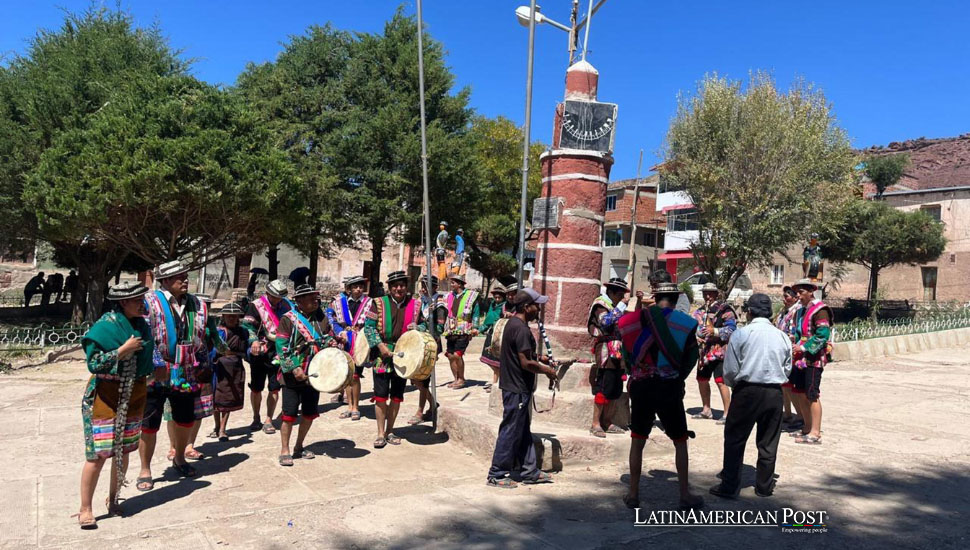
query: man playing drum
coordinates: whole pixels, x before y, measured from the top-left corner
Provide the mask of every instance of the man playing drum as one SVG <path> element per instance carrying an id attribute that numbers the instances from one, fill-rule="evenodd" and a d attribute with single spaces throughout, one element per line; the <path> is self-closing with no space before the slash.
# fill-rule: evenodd
<path id="1" fill-rule="evenodd" d="M 264 296 L 254 299 L 249 305 L 241 325 L 248 330 L 250 339 L 250 400 L 253 412 L 253 421 L 250 426 L 251 431 L 261 430 L 268 435 L 276 432 L 272 422 L 280 389 L 279 376 L 279 367 L 276 361 L 276 346 L 277 328 L 282 317 L 293 308 L 286 296 L 288 291 L 285 282 L 281 280 L 275 280 L 266 284 Z M 260 412 L 262 392 L 268 386 L 269 392 L 266 399 L 266 416 L 261 419 Z"/>
<path id="2" fill-rule="evenodd" d="M 426 278 L 421 277 L 421 305 L 422 319 L 430 319 L 432 304 L 434 304 L 435 318 L 435 327 L 434 336 L 438 355 L 442 350 L 441 337 L 447 317 L 447 309 L 442 295 L 438 290 L 438 277 L 431 275 L 432 291 L 428 293 Z M 419 390 L 419 399 L 417 411 L 408 421 L 408 425 L 416 425 L 431 418 L 432 412 L 436 406 L 433 395 L 430 390 L 430 377 L 422 380 L 411 380 L 412 384 Z M 427 404 L 428 411 L 424 412 Z"/>
<path id="3" fill-rule="evenodd" d="M 394 423 L 403 399 L 406 381 L 397 374 L 393 367 L 394 347 L 401 335 L 408 330 L 425 330 L 422 320 L 420 302 L 408 293 L 408 278 L 404 271 L 395 271 L 388 275 L 387 283 L 389 295 L 375 298 L 365 320 L 364 333 L 372 349 L 372 357 L 377 356 L 374 368 L 374 399 L 376 403 L 376 414 L 378 435 L 374 443 L 374 448 L 384 448 L 386 444 L 399 445 L 402 440 L 393 433 Z"/>
<path id="4" fill-rule="evenodd" d="M 450 276 L 452 292 L 446 297 L 446 304 L 448 308 L 448 318 L 444 335 L 446 339 L 446 352 L 455 380 L 447 386 L 454 389 L 465 388 L 465 368 L 463 356 L 472 337 L 479 334 L 472 321 L 479 316 L 478 292 L 465 288 L 466 281 L 462 275 L 457 273 Z"/>
<path id="5" fill-rule="evenodd" d="M 319 292 L 309 285 L 301 285 L 295 289 L 293 296 L 297 307 L 285 314 L 279 323 L 276 336 L 276 348 L 283 380 L 282 399 L 281 450 L 278 463 L 283 466 L 292 466 L 295 458 L 313 459 L 315 455 L 304 448 L 304 440 L 314 419 L 318 417 L 319 392 L 309 384 L 306 370 L 313 356 L 322 349 L 335 343 L 331 335 L 331 327 L 319 305 Z M 293 426 L 298 414 L 303 414 L 292 455 L 289 444 Z"/>
<path id="6" fill-rule="evenodd" d="M 345 280 L 345 291 L 341 293 L 333 300 L 331 307 L 334 313 L 334 331 L 338 339 L 344 343 L 343 349 L 352 355 L 355 345 L 355 339 L 364 337 L 361 332 L 370 303 L 370 298 L 363 294 L 367 279 L 362 276 L 354 276 Z M 360 364 L 355 367 L 355 372 L 351 384 L 345 391 L 346 399 L 349 405 L 349 410 L 340 413 L 339 418 L 344 419 L 349 418 L 354 421 L 359 421 L 361 417 L 359 410 L 359 399 L 361 387 L 360 380 L 366 364 Z"/>

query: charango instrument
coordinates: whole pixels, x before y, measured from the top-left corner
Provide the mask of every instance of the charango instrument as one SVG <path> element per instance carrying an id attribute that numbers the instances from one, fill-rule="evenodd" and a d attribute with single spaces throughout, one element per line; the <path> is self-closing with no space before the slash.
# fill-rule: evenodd
<path id="1" fill-rule="evenodd" d="M 328 347 L 315 354 L 307 369 L 307 375 L 311 386 L 319 392 L 328 393 L 340 393 L 351 383 L 356 365 L 352 356 L 346 352 L 336 347 Z"/>
<path id="2" fill-rule="evenodd" d="M 503 334 L 509 318 L 502 318 L 495 322 L 492 331 L 490 345 L 488 351 L 493 357 L 498 358 L 500 357 Z"/>
<path id="3" fill-rule="evenodd" d="M 416 330 L 411 330 L 404 333 L 398 340 L 394 349 L 393 365 L 397 374 L 404 379 L 419 380 L 424 380 L 430 377 L 435 365 L 437 353 L 437 344 L 430 334 Z"/>

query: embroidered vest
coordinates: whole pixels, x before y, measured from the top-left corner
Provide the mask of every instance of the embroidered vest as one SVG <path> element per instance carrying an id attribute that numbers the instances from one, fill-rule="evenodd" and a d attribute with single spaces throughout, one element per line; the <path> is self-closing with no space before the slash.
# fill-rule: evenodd
<path id="1" fill-rule="evenodd" d="M 453 292 L 448 294 L 445 301 L 448 311 L 448 320 L 444 333 L 445 337 L 449 335 L 456 336 L 470 333 L 473 327 L 472 321 L 473 309 L 478 295 L 477 291 L 466 289 L 457 297 Z"/>

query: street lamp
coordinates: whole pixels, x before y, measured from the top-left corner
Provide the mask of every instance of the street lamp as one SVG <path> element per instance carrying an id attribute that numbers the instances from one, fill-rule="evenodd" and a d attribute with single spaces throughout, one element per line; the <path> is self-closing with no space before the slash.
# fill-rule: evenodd
<path id="1" fill-rule="evenodd" d="M 570 27 L 557 22 L 547 17 L 540 13 L 541 7 L 536 5 L 535 12 L 535 20 L 536 24 L 547 23 L 566 32 L 570 32 L 573 30 Z M 515 11 L 517 19 L 521 25 L 527 27 L 529 26 L 530 14 L 532 11 L 529 6 L 520 6 Z"/>

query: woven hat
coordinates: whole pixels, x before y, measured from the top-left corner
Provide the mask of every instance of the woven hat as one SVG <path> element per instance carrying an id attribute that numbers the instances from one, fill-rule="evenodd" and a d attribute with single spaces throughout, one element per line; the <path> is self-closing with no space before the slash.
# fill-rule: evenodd
<path id="1" fill-rule="evenodd" d="M 491 289 L 491 294 L 495 294 L 497 293 L 504 294 L 508 292 L 506 288 L 502 285 L 498 283 Z"/>
<path id="2" fill-rule="evenodd" d="M 441 221 L 439 222 L 439 226 L 441 225 L 445 225 L 443 226 L 448 227 L 448 223 L 445 221 Z"/>
<path id="3" fill-rule="evenodd" d="M 401 280 L 408 281 L 409 277 L 404 271 L 394 271 L 388 274 L 386 282 L 389 286 L 393 282 L 399 281 Z"/>
<path id="4" fill-rule="evenodd" d="M 285 282 L 281 279 L 277 279 L 266 284 L 266 294 L 277 298 L 281 298 L 287 296 L 288 290 Z"/>
<path id="5" fill-rule="evenodd" d="M 449 279 L 458 281 L 464 285 L 466 282 L 464 276 L 459 273 L 455 273 L 450 276 Z"/>
<path id="6" fill-rule="evenodd" d="M 173 260 L 175 261 L 165 262 L 156 267 L 155 278 L 159 280 L 163 280 L 169 278 L 186 273 L 190 270 L 180 260 Z"/>
<path id="7" fill-rule="evenodd" d="M 710 283 L 705 283 L 702 287 L 701 291 L 702 293 L 709 292 L 720 292 L 716 285 L 713 283 L 708 282 Z"/>
<path id="8" fill-rule="evenodd" d="M 818 290 L 818 285 L 810 279 L 806 278 L 802 278 L 795 282 L 791 287 L 796 291 L 801 287 L 807 288 L 813 291 Z"/>
<path id="9" fill-rule="evenodd" d="M 680 290 L 676 284 L 670 283 L 661 283 L 653 289 L 653 295 L 672 294 L 680 294 Z"/>
<path id="10" fill-rule="evenodd" d="M 613 277 L 603 286 L 616 288 L 625 291 L 629 291 L 629 287 L 625 280 L 618 277 Z"/>
<path id="11" fill-rule="evenodd" d="M 220 315 L 224 316 L 229 315 L 243 315 L 244 313 L 243 309 L 237 302 L 231 302 L 226 305 L 220 310 Z"/>
<path id="12" fill-rule="evenodd" d="M 110 287 L 107 295 L 107 299 L 113 301 L 117 301 L 140 297 L 148 293 L 149 289 L 144 285 L 137 281 L 125 281 L 121 283 Z"/>
<path id="13" fill-rule="evenodd" d="M 431 278 L 431 282 L 432 286 L 436 286 L 439 284 L 439 280 L 436 276 L 432 275 Z M 421 277 L 420 281 L 421 281 L 422 285 L 427 286 L 427 278 L 425 277 Z"/>
<path id="14" fill-rule="evenodd" d="M 312 286 L 308 284 L 301 284 L 295 288 L 294 292 L 293 297 L 296 298 L 307 295 L 319 295 L 320 293 L 317 289 Z"/>
<path id="15" fill-rule="evenodd" d="M 507 294 L 508 293 L 512 293 L 517 292 L 519 287 L 517 281 L 516 283 L 512 283 L 505 288 Z"/>
<path id="16" fill-rule="evenodd" d="M 346 278 L 344 281 L 344 286 L 349 287 L 355 284 L 359 284 L 366 283 L 367 279 L 361 275 L 356 275 Z"/>

